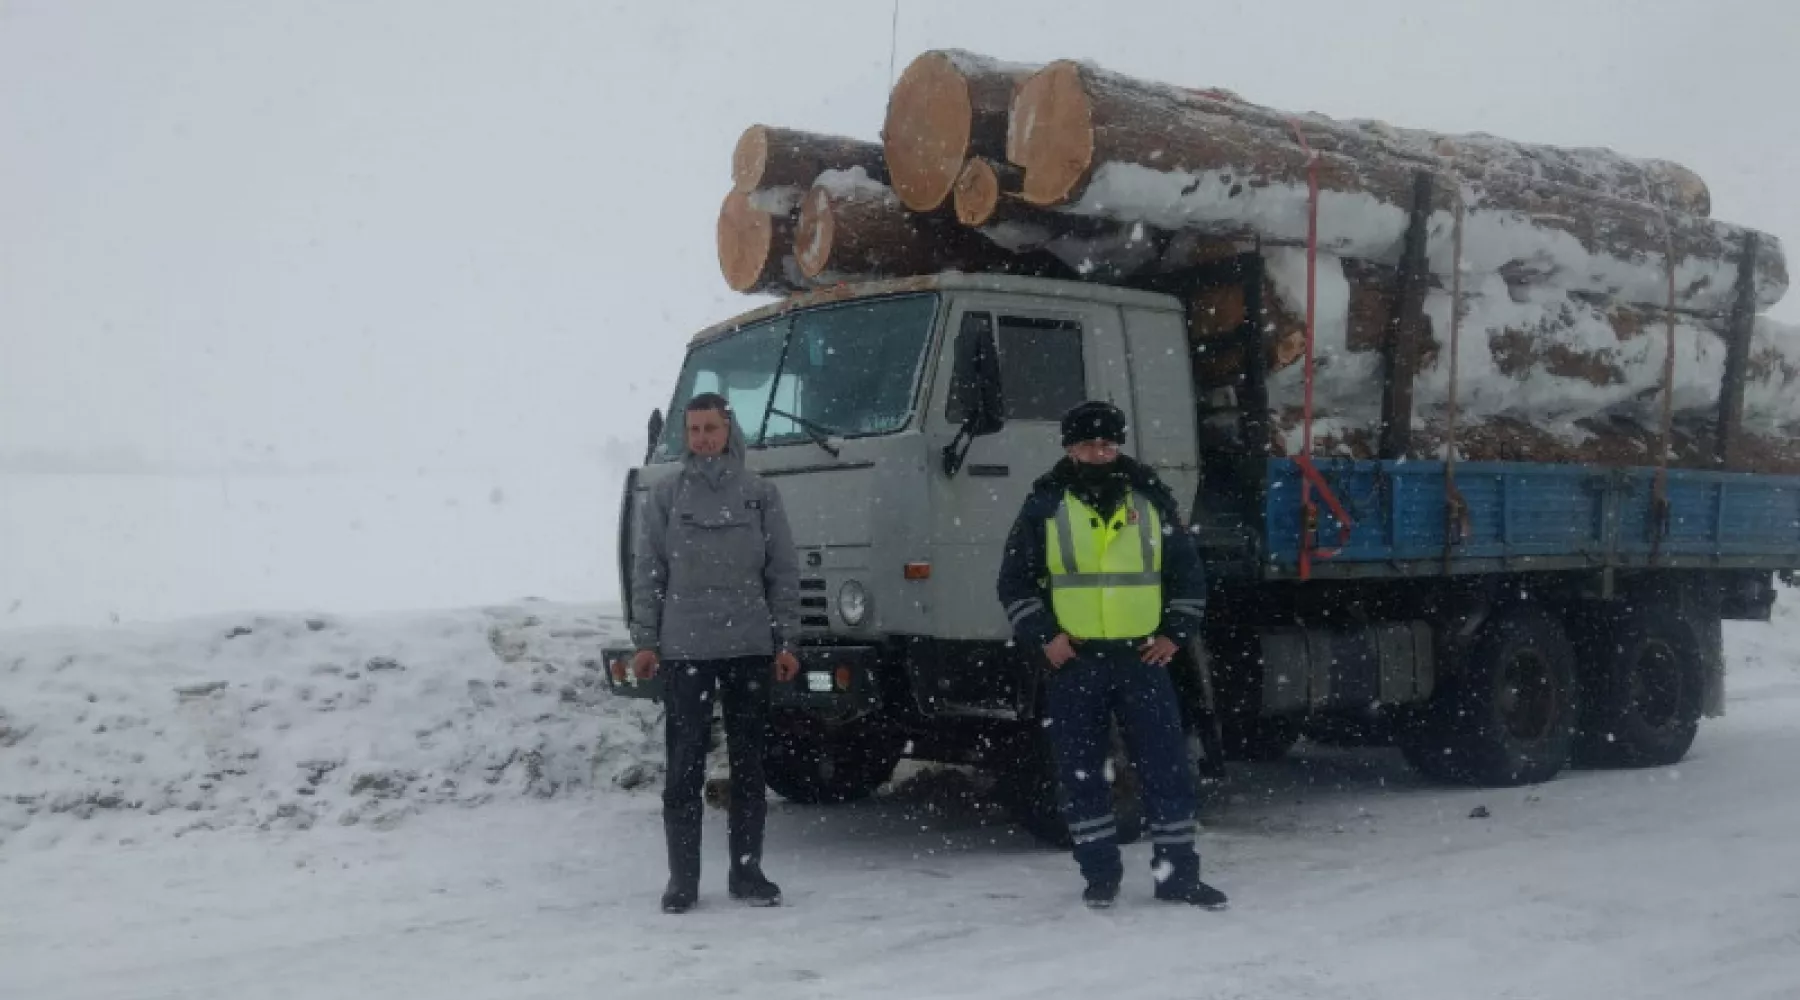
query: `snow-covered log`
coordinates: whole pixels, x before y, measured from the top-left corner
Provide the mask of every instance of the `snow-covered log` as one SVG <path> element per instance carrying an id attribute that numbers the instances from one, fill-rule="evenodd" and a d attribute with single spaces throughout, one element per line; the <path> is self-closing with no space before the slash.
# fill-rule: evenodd
<path id="1" fill-rule="evenodd" d="M 1498 275 L 1466 277 L 1456 362 L 1457 451 L 1463 458 L 1613 464 L 1656 464 L 1668 339 L 1667 314 L 1582 297 L 1555 286 L 1536 286 L 1523 295 Z M 1372 456 L 1380 434 L 1382 359 L 1378 351 L 1388 309 L 1380 276 L 1354 263 L 1322 255 L 1318 269 L 1314 392 L 1316 453 Z M 1764 320 L 1755 325 L 1749 347 L 1738 468 L 1800 474 L 1800 330 Z M 1277 361 L 1304 347 L 1305 252 L 1281 247 L 1266 254 L 1270 289 L 1264 300 L 1272 449 L 1279 455 L 1307 450 L 1301 426 L 1305 366 Z M 1717 464 L 1713 433 L 1725 374 L 1728 329 L 1721 320 L 1677 315 L 1672 408 L 1671 462 L 1704 467 Z M 1425 311 L 1430 330 L 1413 384 L 1413 454 L 1437 458 L 1446 442 L 1450 399 L 1450 291 L 1435 286 L 1426 292 Z M 1242 303 L 1225 296 L 1194 304 L 1196 376 L 1202 388 L 1228 384 L 1242 369 L 1241 348 L 1224 338 L 1225 328 L 1241 318 Z"/>
<path id="2" fill-rule="evenodd" d="M 734 191 L 746 194 L 760 190 L 784 188 L 808 189 L 818 176 L 825 171 L 861 168 L 874 179 L 886 180 L 881 145 L 851 138 L 759 125 L 751 125 L 741 135 L 733 151 L 732 168 Z"/>
<path id="3" fill-rule="evenodd" d="M 858 170 L 825 172 L 803 199 L 795 238 L 796 258 L 801 275 L 816 282 L 848 277 L 871 278 L 913 276 L 951 270 L 1060 276 L 1072 274 L 1038 247 L 1005 248 L 945 219 L 909 212 L 891 189 Z"/>
<path id="4" fill-rule="evenodd" d="M 1193 368 L 1197 387 L 1204 389 L 1232 385 L 1242 377 L 1247 363 L 1239 334 L 1247 312 L 1243 285 L 1231 284 L 1206 287 L 1195 292 L 1186 301 L 1189 335 L 1194 348 Z M 1385 342 L 1397 298 L 1398 282 L 1394 269 L 1349 265 L 1343 267 L 1345 295 L 1343 319 L 1346 352 L 1377 352 Z M 1261 296 L 1262 319 L 1260 335 L 1265 370 L 1274 374 L 1300 362 L 1304 358 L 1306 327 L 1303 287 L 1297 305 L 1285 298 L 1272 279 L 1264 278 Z M 1421 344 L 1421 351 L 1429 355 L 1435 344 Z M 1379 393 L 1379 383 L 1368 386 L 1366 392 Z M 1335 265 L 1331 258 L 1320 258 L 1327 268 Z"/>
<path id="5" fill-rule="evenodd" d="M 1711 213 L 1710 191 L 1702 178 L 1693 170 L 1668 160 L 1631 158 L 1605 148 L 1555 146 L 1521 143 L 1485 134 L 1447 135 L 1419 130 L 1393 128 L 1377 122 L 1357 122 L 1356 127 L 1450 160 L 1458 173 L 1475 180 L 1491 169 L 1517 174 L 1541 181 L 1647 203 L 1673 212 L 1704 217 Z"/>
<path id="6" fill-rule="evenodd" d="M 1162 88 L 1173 99 L 1213 113 L 1254 123 L 1289 134 L 1297 127 L 1314 149 L 1356 157 L 1407 156 L 1474 180 L 1496 170 L 1627 200 L 1643 202 L 1678 213 L 1706 216 L 1711 212 L 1710 193 L 1703 179 L 1688 167 L 1666 160 L 1629 157 L 1606 148 L 1555 146 L 1521 142 L 1487 134 L 1445 134 L 1425 130 L 1401 128 L 1376 120 L 1338 120 L 1314 113 L 1294 114 L 1250 102 L 1223 89 Z"/>
<path id="7" fill-rule="evenodd" d="M 1450 240 L 1455 200 L 1466 207 L 1463 267 L 1479 272 L 1523 268 L 1554 274 L 1562 287 L 1654 306 L 1668 301 L 1667 249 L 1674 252 L 1677 308 L 1719 315 L 1731 308 L 1738 258 L 1748 229 L 1493 167 L 1458 169 L 1455 160 L 1382 138 L 1372 130 L 1321 127 L 1313 117 L 1299 123 L 1299 132 L 1319 137 L 1311 155 L 1292 131 L 1269 122 L 1269 113 L 1223 96 L 1202 96 L 1065 61 L 1052 63 L 1019 87 L 1009 121 L 1007 160 L 1025 170 L 1020 196 L 1029 203 L 1075 215 L 1149 224 L 1166 230 L 1252 236 L 1277 244 L 1299 244 L 1308 236 L 1308 165 L 1316 154 L 1320 186 L 1319 233 L 1321 248 L 1334 254 L 1394 264 L 1409 220 L 1415 172 L 1425 168 L 1444 174 L 1430 222 L 1429 257 L 1432 272 L 1445 276 L 1453 267 Z M 1771 306 L 1786 290 L 1787 273 L 1778 241 L 1764 235 L 1755 273 L 1757 304 Z"/>
<path id="8" fill-rule="evenodd" d="M 1040 67 L 1012 64 L 957 49 L 924 52 L 904 69 L 890 96 L 883 132 L 886 161 L 890 167 L 894 192 L 907 207 L 918 212 L 932 212 L 944 207 L 967 160 L 974 156 L 999 160 L 1004 152 L 1008 114 L 1016 87 Z"/>

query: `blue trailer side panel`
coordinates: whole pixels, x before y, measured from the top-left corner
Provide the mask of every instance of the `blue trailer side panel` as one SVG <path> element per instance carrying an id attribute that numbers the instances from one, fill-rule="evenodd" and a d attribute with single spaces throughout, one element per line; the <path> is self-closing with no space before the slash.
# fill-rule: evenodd
<path id="1" fill-rule="evenodd" d="M 1447 545 L 1453 524 L 1447 516 L 1445 466 L 1441 461 L 1318 461 L 1321 475 L 1354 524 L 1347 540 L 1335 554 L 1314 562 L 1316 576 L 1368 576 L 1616 566 L 1675 565 L 1762 568 L 1800 568 L 1800 477 L 1675 470 L 1668 472 L 1667 517 L 1659 540 L 1652 513 L 1655 470 L 1524 463 L 1468 463 L 1456 467 L 1456 486 L 1466 506 L 1467 519 L 1455 525 L 1461 540 Z M 1301 469 L 1292 459 L 1268 459 L 1263 500 L 1263 575 L 1282 577 L 1297 573 L 1302 526 Z M 1339 522 L 1314 491 L 1319 514 L 1315 546 L 1328 554 L 1339 545 Z"/>

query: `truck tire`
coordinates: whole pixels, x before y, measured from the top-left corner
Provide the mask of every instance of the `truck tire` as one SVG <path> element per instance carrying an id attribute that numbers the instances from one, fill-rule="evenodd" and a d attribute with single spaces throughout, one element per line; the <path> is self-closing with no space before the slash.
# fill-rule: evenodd
<path id="1" fill-rule="evenodd" d="M 1223 726 L 1224 752 L 1228 760 L 1259 762 L 1272 762 L 1284 759 L 1297 743 L 1303 733 L 1300 720 L 1284 717 L 1262 717 L 1245 719 L 1226 719 Z"/>
<path id="2" fill-rule="evenodd" d="M 1410 764 L 1434 779 L 1484 786 L 1508 786 L 1543 782 L 1558 774 L 1571 758 L 1580 710 L 1574 650 L 1561 625 L 1541 609 L 1522 605 L 1488 620 L 1459 669 L 1442 678 L 1431 700 L 1398 728 L 1397 741 Z"/>
<path id="3" fill-rule="evenodd" d="M 998 778 L 996 793 L 1012 819 L 1032 835 L 1049 845 L 1065 849 L 1073 846 L 1062 811 L 1062 796 L 1053 747 L 1041 728 L 1033 722 L 1027 732 L 1022 732 L 1008 753 Z M 1109 758 L 1115 777 L 1112 787 L 1119 843 L 1125 844 L 1140 840 L 1144 822 L 1136 777 L 1116 724 L 1112 731 L 1112 751 Z"/>
<path id="4" fill-rule="evenodd" d="M 768 786 L 788 801 L 809 805 L 838 804 L 864 799 L 891 778 L 901 756 L 901 744 L 890 735 L 865 722 L 830 728 L 804 716 L 778 715 L 771 719 L 770 737 L 764 755 L 765 780 Z"/>
<path id="5" fill-rule="evenodd" d="M 1590 673 L 1584 679 L 1584 703 L 1576 756 L 1582 763 L 1603 766 L 1638 767 L 1672 765 L 1684 757 L 1695 739 L 1703 704 L 1704 671 L 1690 634 L 1680 619 L 1667 609 L 1641 608 L 1622 618 L 1594 644 Z"/>
<path id="6" fill-rule="evenodd" d="M 1312 717 L 1302 728 L 1305 736 L 1311 743 L 1344 748 L 1385 747 L 1393 745 L 1394 741 L 1391 719 L 1385 714 L 1366 713 L 1348 714 L 1339 713 Z"/>

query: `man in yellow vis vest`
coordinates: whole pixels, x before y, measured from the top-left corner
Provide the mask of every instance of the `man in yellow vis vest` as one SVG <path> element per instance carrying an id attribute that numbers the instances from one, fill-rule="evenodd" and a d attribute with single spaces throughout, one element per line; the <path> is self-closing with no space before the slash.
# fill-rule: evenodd
<path id="1" fill-rule="evenodd" d="M 1111 716 L 1118 716 L 1144 793 L 1156 898 L 1222 910 L 1226 896 L 1201 880 L 1194 842 L 1196 793 L 1176 692 L 1167 668 L 1181 648 L 1196 638 L 1203 619 L 1206 588 L 1199 556 L 1169 491 L 1150 469 L 1119 453 L 1127 432 L 1125 414 L 1108 402 L 1090 401 L 1073 408 L 1062 419 L 1062 439 L 1068 456 L 1037 481 L 1009 535 L 998 582 L 999 595 L 1021 647 L 1043 650 L 1045 726 L 1054 747 L 1075 859 L 1088 883 L 1083 898 L 1090 907 L 1112 906 L 1123 875 L 1106 767 Z"/>

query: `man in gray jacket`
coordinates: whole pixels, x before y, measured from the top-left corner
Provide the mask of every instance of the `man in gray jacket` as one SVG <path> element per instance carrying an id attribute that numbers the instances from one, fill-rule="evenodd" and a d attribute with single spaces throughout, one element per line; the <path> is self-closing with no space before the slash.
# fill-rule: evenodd
<path id="1" fill-rule="evenodd" d="M 781 891 L 760 870 L 766 806 L 763 762 L 772 662 L 775 680 L 790 682 L 800 669 L 792 648 L 798 625 L 798 568 L 790 530 L 777 489 L 744 467 L 745 442 L 722 396 L 705 392 L 686 404 L 683 469 L 652 487 L 637 534 L 632 584 L 633 668 L 641 678 L 663 672 L 666 715 L 667 776 L 662 800 L 671 876 L 661 902 L 664 912 L 685 913 L 698 899 L 704 774 L 716 691 L 722 693 L 730 769 L 730 896 L 757 905 L 778 905 Z"/>

